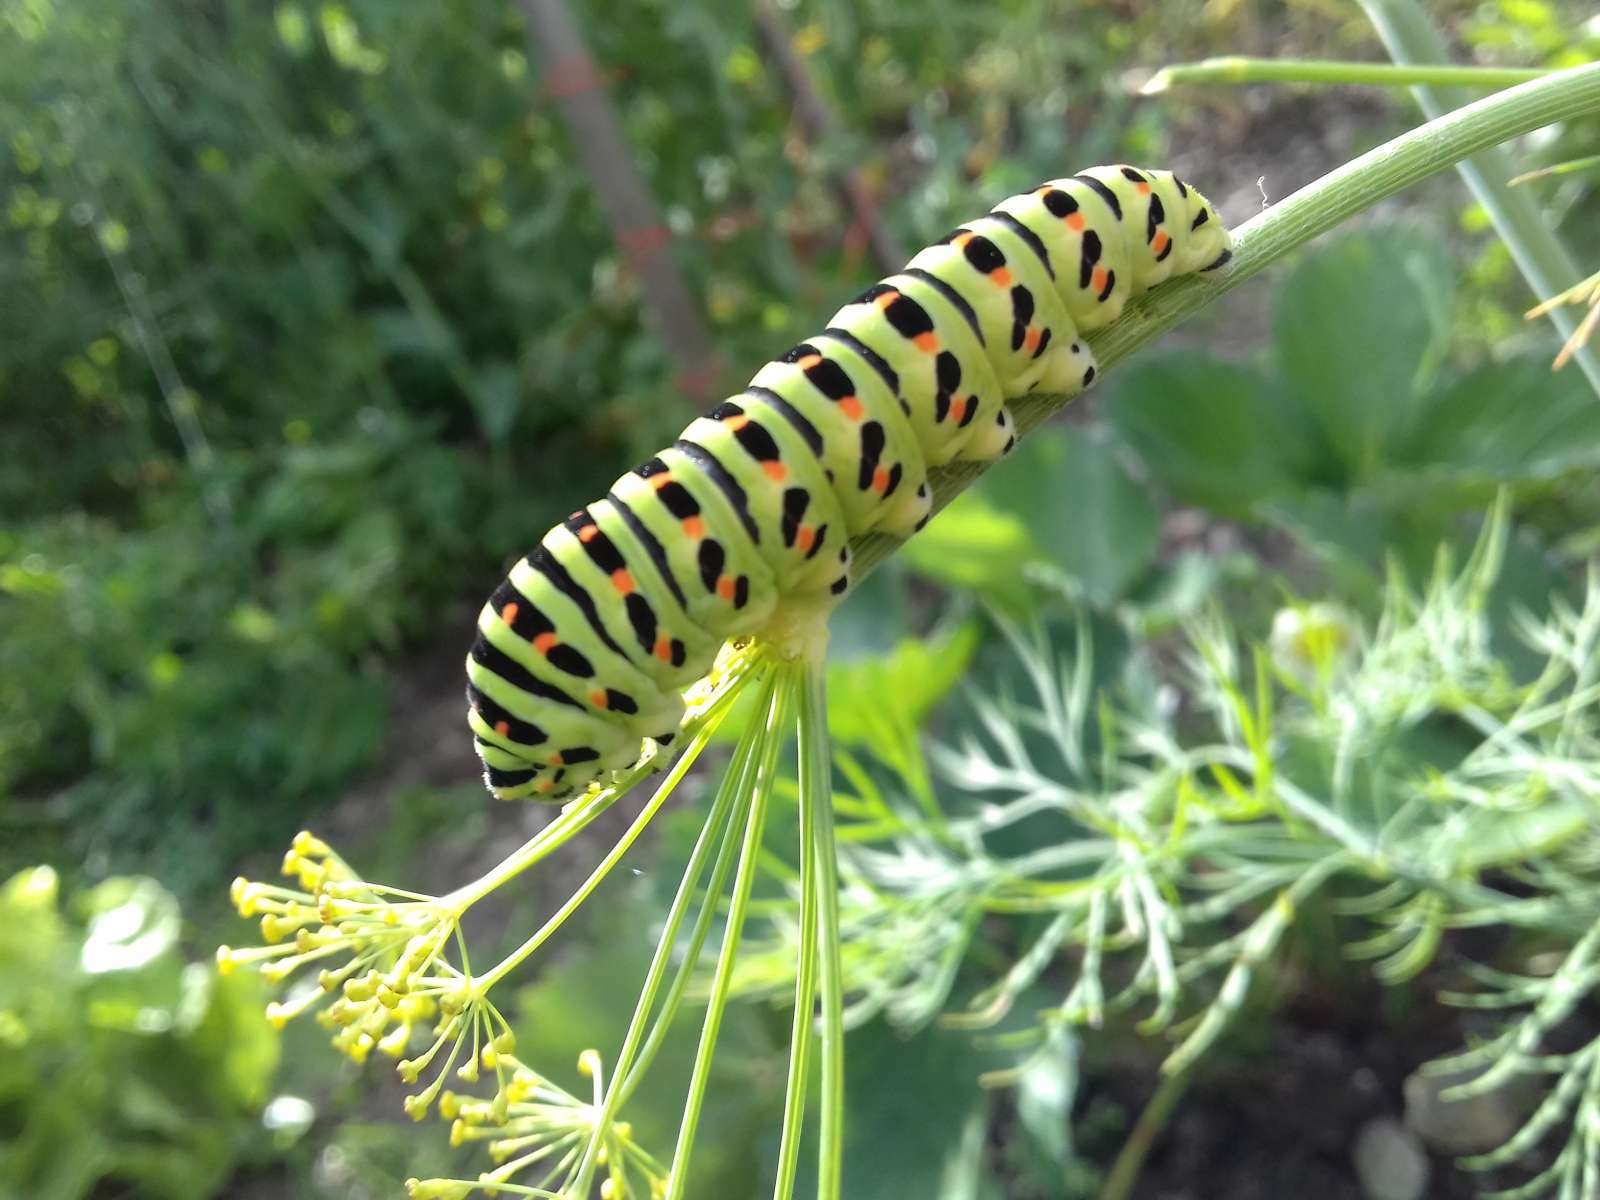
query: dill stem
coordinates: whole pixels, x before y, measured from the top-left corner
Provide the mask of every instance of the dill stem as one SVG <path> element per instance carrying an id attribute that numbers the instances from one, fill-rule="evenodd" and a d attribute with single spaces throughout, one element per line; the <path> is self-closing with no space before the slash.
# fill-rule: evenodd
<path id="1" fill-rule="evenodd" d="M 478 879 L 441 898 L 437 903 L 459 919 L 470 907 L 560 848 L 590 824 L 639 781 L 656 769 L 654 762 L 645 762 L 634 767 L 608 789 L 582 798 L 565 807 L 555 819 Z M 743 684 L 735 683 L 725 688 L 700 718 L 691 738 L 661 786 L 677 785 L 709 743 L 711 737 L 729 712 Z"/>
<path id="2" fill-rule="evenodd" d="M 1157 1138 L 1165 1128 L 1175 1108 L 1192 1081 L 1193 1072 L 1191 1068 L 1166 1076 L 1144 1108 L 1132 1132 L 1123 1144 L 1097 1200 L 1126 1200 L 1131 1195 L 1145 1161 Z"/>
<path id="3" fill-rule="evenodd" d="M 818 1186 L 817 1200 L 839 1200 L 841 1189 L 845 1095 L 844 1017 L 837 852 L 833 821 L 830 744 L 828 738 L 825 672 L 821 665 L 811 661 L 805 665 L 802 687 L 803 696 L 798 725 L 801 791 L 809 794 L 810 835 L 816 859 L 822 1021 L 821 1048 L 822 1056 Z"/>
<path id="4" fill-rule="evenodd" d="M 719 788 L 685 868 L 669 910 L 625 1037 L 613 1066 L 611 1082 L 578 1171 L 574 1192 L 581 1196 L 588 1193 L 605 1132 L 653 1057 L 653 1044 L 647 1041 L 645 1055 L 639 1060 L 639 1050 L 685 916 L 693 900 L 708 861 L 725 838 L 738 789 L 736 785 Z M 725 778 L 735 782 L 744 776 L 750 757 L 749 743 L 741 742 L 728 766 Z M 729 855 L 721 852 L 706 903 L 708 909 L 714 906 L 713 897 L 719 894 Z M 670 1025 L 682 988 L 673 988 L 657 1029 Z M 681 975 L 698 959 L 699 942 L 687 957 Z"/>
<path id="5" fill-rule="evenodd" d="M 1086 337 L 1104 371 L 1112 368 L 1173 327 L 1293 251 L 1352 216 L 1471 155 L 1544 126 L 1600 112 L 1600 64 L 1586 64 L 1501 91 L 1431 120 L 1329 172 L 1235 229 L 1234 257 L 1225 273 L 1176 279 L 1132 301 L 1119 319 Z M 958 463 L 929 472 L 937 512 L 975 481 L 992 464 Z M 1070 397 L 1037 394 L 1009 402 L 1022 437 L 1064 408 Z M 900 545 L 902 540 L 883 533 L 859 538 L 853 545 L 856 583 Z"/>
<path id="6" fill-rule="evenodd" d="M 775 778 L 777 754 L 783 743 L 793 690 L 788 672 L 780 672 L 758 739 L 759 759 L 754 785 L 749 794 L 749 811 L 722 941 L 672 1164 L 669 1171 L 665 1200 L 682 1200 L 686 1193 L 688 1171 L 721 1024 L 731 990 L 732 974 L 758 866 L 767 809 Z"/>
<path id="7" fill-rule="evenodd" d="M 801 857 L 800 878 L 801 883 L 800 934 L 789 1069 L 773 1200 L 790 1200 L 794 1188 L 804 1122 L 817 993 L 819 892 L 817 840 L 811 835 L 816 805 L 831 803 L 831 789 L 818 789 L 814 772 L 808 768 L 803 756 L 810 743 L 803 744 L 797 807 Z"/>
<path id="8" fill-rule="evenodd" d="M 682 780 L 710 736 L 709 730 L 703 730 L 674 765 L 629 827 L 580 886 L 554 914 L 533 934 L 484 975 L 473 981 L 474 991 L 484 994 L 524 961 L 564 924 L 567 919 L 585 902 L 632 846 Z"/>
<path id="9" fill-rule="evenodd" d="M 1384 63 L 1306 59 L 1283 59 L 1237 56 L 1221 56 L 1162 68 L 1140 88 L 1141 94 L 1158 94 L 1174 85 L 1201 83 L 1250 83 L 1273 82 L 1328 84 L 1359 84 L 1398 87 L 1418 85 L 1436 85 L 1496 89 L 1536 80 L 1552 72 L 1541 68 L 1497 68 L 1449 65 L 1395 65 Z"/>

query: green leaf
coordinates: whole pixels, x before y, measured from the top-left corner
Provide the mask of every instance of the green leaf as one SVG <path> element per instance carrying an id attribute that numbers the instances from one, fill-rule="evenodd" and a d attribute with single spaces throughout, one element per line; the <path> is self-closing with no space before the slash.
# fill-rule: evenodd
<path id="1" fill-rule="evenodd" d="M 1063 1030 L 1052 1033 L 1046 1045 L 1030 1060 L 1019 1081 L 1017 1093 L 1017 1115 L 1032 1147 L 1056 1167 L 1065 1168 L 1074 1158 L 1070 1117 L 1078 1083 L 1077 1042 Z"/>
<path id="2" fill-rule="evenodd" d="M 1399 454 L 1413 464 L 1434 466 L 1450 473 L 1509 483 L 1548 480 L 1573 469 L 1592 468 L 1600 459 L 1600 408 L 1579 371 L 1551 372 L 1546 356 L 1529 356 L 1480 368 L 1441 387 L 1427 397 Z"/>
<path id="3" fill-rule="evenodd" d="M 1253 369 L 1206 357 L 1172 355 L 1145 361 L 1120 376 L 1114 397 L 1105 410 L 1111 427 L 1136 454 L 1155 479 L 1179 501 L 1201 506 L 1229 517 L 1250 516 L 1260 502 L 1296 488 L 1311 451 L 1305 426 L 1285 417 L 1284 409 L 1264 378 Z"/>
<path id="4" fill-rule="evenodd" d="M 908 1039 L 880 1021 L 852 1032 L 848 1040 L 847 1110 L 849 1114 L 842 1193 L 854 1200 L 904 1200 L 909 1197 L 938 1196 L 947 1179 L 947 1163 L 961 1149 L 956 1137 L 975 1107 L 987 1104 L 977 1079 L 984 1062 L 967 1037 L 932 1028 Z"/>
<path id="5" fill-rule="evenodd" d="M 1121 596 L 1153 563 L 1159 543 L 1158 514 L 1152 501 L 1119 461 L 1104 432 L 1051 427 L 1036 434 L 1021 445 L 1013 458 L 987 475 L 981 486 L 986 497 L 1024 522 L 1042 556 L 1076 578 L 1090 600 L 1106 605 Z"/>
<path id="6" fill-rule="evenodd" d="M 903 573 L 898 562 L 893 559 L 881 566 L 857 585 L 828 619 L 828 656 L 830 662 L 845 662 L 879 655 L 885 646 L 893 646 L 909 633 L 909 627 Z"/>
<path id="7" fill-rule="evenodd" d="M 919 725 L 925 717 L 964 677 L 981 638 L 978 626 L 968 623 L 935 639 L 902 641 L 886 656 L 829 666 L 828 677 L 829 733 L 842 745 L 876 741 L 886 712 L 909 726 Z"/>
<path id="8" fill-rule="evenodd" d="M 949 587 L 975 592 L 1009 610 L 1026 610 L 1031 596 L 1024 576 L 1025 565 L 1040 555 L 1021 516 L 1001 509 L 976 487 L 960 495 L 900 551 L 897 557 L 909 568 Z"/>
<path id="9" fill-rule="evenodd" d="M 88 975 L 137 971 L 168 955 L 176 945 L 182 919 L 176 899 L 154 880 L 147 878 L 113 878 L 101 883 L 82 899 L 82 908 L 88 919 L 87 930 L 80 954 L 80 969 Z"/>
<path id="10" fill-rule="evenodd" d="M 498 444 L 508 437 L 514 425 L 521 406 L 521 381 L 516 367 L 510 362 L 496 361 L 488 364 L 476 373 L 470 393 L 470 397 L 484 436 L 489 442 Z"/>
<path id="11" fill-rule="evenodd" d="M 1303 262 L 1280 291 L 1273 323 L 1277 362 L 1295 404 L 1306 411 L 1331 457 L 1348 480 L 1364 479 L 1389 460 L 1395 440 L 1411 428 L 1445 345 L 1453 295 L 1452 274 L 1442 245 L 1432 237 L 1403 229 L 1342 237 Z"/>

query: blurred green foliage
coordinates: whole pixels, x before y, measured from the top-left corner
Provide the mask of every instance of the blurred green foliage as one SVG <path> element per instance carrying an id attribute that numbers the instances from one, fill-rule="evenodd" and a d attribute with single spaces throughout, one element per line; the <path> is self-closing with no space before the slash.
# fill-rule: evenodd
<path id="1" fill-rule="evenodd" d="M 492 0 L 401 6 L 379 0 L 0 0 L 0 437 L 0 878 L 33 861 L 91 880 L 137 868 L 181 894 L 218 882 L 245 856 L 276 845 L 381 753 L 400 676 L 434 641 L 452 647 L 505 559 L 688 417 L 551 97 L 543 91 L 516 5 Z M 955 506 L 847 605 L 835 625 L 836 691 L 875 699 L 840 716 L 840 739 L 885 745 L 960 683 L 997 678 L 992 644 L 968 618 L 974 599 L 1026 614 L 1065 590 L 1140 636 L 1169 629 L 1217 594 L 1259 613 L 1278 601 L 1273 562 L 1176 536 L 1151 487 L 1225 527 L 1371 568 L 1390 547 L 1420 557 L 1509 484 L 1537 565 L 1551 572 L 1595 546 L 1593 402 L 1573 374 L 1549 378 L 1543 332 L 1524 333 L 1510 260 L 1469 212 L 1463 227 L 1478 257 L 1454 301 L 1455 251 L 1412 231 L 1346 238 L 1307 258 L 1280 294 L 1268 353 L 1154 357 L 1113 379 L 1102 423 L 1046 430 Z M 792 135 L 788 101 L 736 6 L 643 0 L 626 8 L 573 4 L 735 380 L 876 274 L 830 184 L 839 165 L 860 165 L 908 246 L 1075 162 L 1186 156 L 1185 170 L 1224 173 L 1230 148 L 1263 129 L 1257 102 L 1218 88 L 1159 106 L 1131 99 L 1122 72 L 1217 52 L 1368 52 L 1364 24 L 1306 0 L 1129 2 L 808 0 L 782 11 L 842 126 L 825 144 Z M 84 1195 L 101 1176 L 159 1198 L 215 1194 L 239 1149 L 245 1111 L 262 1101 L 272 1056 L 243 979 L 218 984 L 177 957 L 173 900 L 150 882 L 107 881 L 70 920 L 37 873 L 0 897 L 0 1178 L 43 1198 Z M 991 1200 L 974 1058 L 938 1031 L 910 1043 L 876 1025 L 855 1036 L 851 1196 L 925 1194 Z M 657 910 L 646 895 L 617 899 L 618 921 L 525 996 L 523 1020 L 544 1051 L 568 1058 L 615 1007 L 629 939 Z M 1491 61 L 1562 64 L 1600 49 L 1559 2 L 1446 3 L 1466 53 Z M 716 1150 L 718 1179 L 764 1169 L 781 1014 L 744 1014 L 728 1056 L 726 1144 Z M 1074 1068 L 1064 1057 L 1023 1088 L 1009 1168 L 1038 1195 L 1060 1195 Z M 327 1130 L 312 1195 L 386 1195 L 418 1152 L 411 1134 L 354 1121 Z M 1535 184 L 1584 261 L 1600 254 L 1597 189 L 1580 175 Z M 87 976 L 84 948 L 114 913 L 139 913 L 148 963 Z M 440 819 L 472 798 L 444 791 L 378 836 L 383 857 L 430 852 Z M 1595 132 L 1575 127 L 1531 148 L 1529 167 L 1578 155 Z M 905 1088 L 938 1099 L 918 1131 L 895 1117 Z"/>
<path id="2" fill-rule="evenodd" d="M 22 1200 L 72 1200 L 114 1192 L 158 1200 L 198 1200 L 213 1194 L 260 1135 L 259 1117 L 278 1058 L 278 1041 L 261 1019 L 262 990 L 254 977 L 219 978 L 209 963 L 186 963 L 179 949 L 180 915 L 175 898 L 151 878 L 109 878 L 62 907 L 55 871 L 40 867 L 22 871 L 0 887 L 0 1170 L 0 1196 Z"/>

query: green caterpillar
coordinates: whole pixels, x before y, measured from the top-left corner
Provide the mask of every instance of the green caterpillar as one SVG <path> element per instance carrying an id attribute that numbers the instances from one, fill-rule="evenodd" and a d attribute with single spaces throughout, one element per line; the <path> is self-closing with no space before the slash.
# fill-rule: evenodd
<path id="1" fill-rule="evenodd" d="M 706 674 L 725 640 L 762 630 L 781 601 L 834 602 L 850 588 L 850 538 L 875 531 L 904 536 L 919 530 L 931 513 L 927 469 L 959 459 L 986 461 L 1006 453 L 1016 440 L 1006 401 L 1033 391 L 1073 394 L 1093 384 L 1097 365 L 1079 334 L 1116 318 L 1130 297 L 1172 276 L 1219 268 L 1231 257 L 1230 238 L 1209 201 L 1169 172 L 1105 165 L 1006 199 L 990 213 L 963 226 L 837 312 L 824 330 L 762 368 L 743 392 L 692 423 L 673 445 L 617 480 L 607 495 L 556 526 L 512 571 L 483 608 L 467 663 L 469 718 L 490 790 L 498 797 L 561 800 L 637 761 L 644 737 L 669 742 L 683 717 L 682 689 Z"/>

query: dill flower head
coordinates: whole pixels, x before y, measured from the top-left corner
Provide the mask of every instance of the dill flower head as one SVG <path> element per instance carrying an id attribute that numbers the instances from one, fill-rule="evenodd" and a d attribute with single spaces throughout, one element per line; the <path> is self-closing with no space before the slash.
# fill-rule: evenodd
<path id="1" fill-rule="evenodd" d="M 319 1019 L 333 1031 L 333 1046 L 360 1063 L 375 1049 L 397 1059 L 407 1049 L 414 1028 L 438 1014 L 443 1000 L 461 988 L 462 976 L 444 957 L 460 913 L 437 899 L 363 881 L 325 842 L 306 831 L 299 833 L 284 858 L 282 872 L 294 885 L 235 880 L 229 894 L 241 917 L 260 917 L 261 946 L 218 948 L 216 965 L 223 974 L 249 966 L 274 983 L 285 984 L 303 968 L 316 968 L 314 978 L 307 972 L 267 1006 L 266 1016 L 278 1029 L 303 1012 L 320 1008 Z"/>
<path id="2" fill-rule="evenodd" d="M 482 1055 L 484 1069 L 495 1069 L 501 1081 L 494 1098 L 486 1100 L 444 1092 L 439 1105 L 440 1116 L 452 1122 L 450 1138 L 453 1147 L 483 1142 L 496 1166 L 473 1181 L 449 1179 L 407 1180 L 410 1200 L 462 1200 L 475 1191 L 537 1195 L 567 1195 L 581 1171 L 582 1159 L 591 1154 L 602 1175 L 599 1191 L 602 1200 L 658 1200 L 667 1193 L 667 1171 L 637 1144 L 629 1122 L 609 1120 L 605 1114 L 605 1090 L 599 1052 L 587 1049 L 577 1062 L 580 1072 L 592 1082 L 593 1094 L 588 1101 L 577 1097 L 508 1052 L 489 1046 Z"/>

